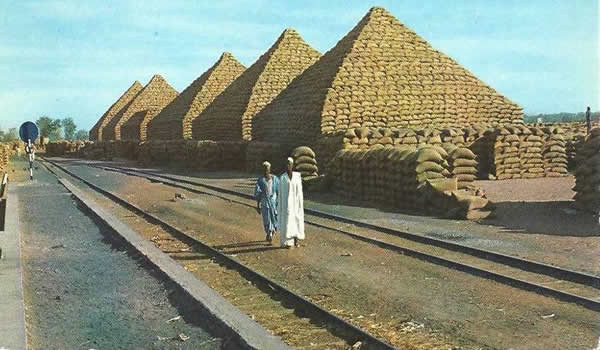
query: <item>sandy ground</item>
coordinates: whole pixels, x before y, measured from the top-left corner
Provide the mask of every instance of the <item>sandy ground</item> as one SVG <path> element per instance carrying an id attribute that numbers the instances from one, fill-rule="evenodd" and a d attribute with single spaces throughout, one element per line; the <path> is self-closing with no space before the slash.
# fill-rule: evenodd
<path id="1" fill-rule="evenodd" d="M 197 307 L 185 302 L 183 294 L 148 267 L 134 253 L 112 240 L 112 231 L 85 214 L 53 175 L 41 168 L 36 172 L 34 181 L 30 181 L 26 175 L 21 178 L 20 170 L 16 166 L 11 185 L 18 188 L 22 226 L 22 256 L 29 349 L 217 349 L 222 342 L 203 329 L 201 315 Z M 190 338 L 184 342 L 178 339 L 180 333 Z M 177 321 L 166 323 L 175 316 L 183 316 Z M 20 178 L 24 182 L 16 183 Z"/>
<path id="2" fill-rule="evenodd" d="M 467 245 L 577 270 L 600 275 L 600 226 L 597 218 L 589 213 L 578 211 L 573 206 L 572 195 L 573 177 L 558 178 L 526 179 L 494 181 L 477 181 L 476 184 L 484 189 L 488 198 L 493 202 L 496 208 L 494 217 L 478 222 L 448 220 L 396 212 L 386 209 L 374 208 L 372 204 L 348 200 L 331 193 L 305 193 L 305 207 L 312 208 L 345 216 L 383 226 L 418 234 L 455 241 Z M 154 169 L 163 173 L 235 190 L 246 193 L 252 193 L 256 175 L 239 172 L 204 172 L 169 169 Z M 130 162 L 121 162 L 120 165 L 136 166 Z"/>
<path id="3" fill-rule="evenodd" d="M 141 179 L 74 165 L 73 170 L 95 183 L 122 194 L 125 198 L 196 235 L 204 241 L 220 247 L 269 276 L 278 280 L 304 295 L 314 299 L 341 315 L 385 338 L 394 337 L 409 326 L 416 328 L 404 338 L 406 349 L 434 349 L 444 343 L 453 343 L 468 349 L 591 349 L 596 345 L 600 329 L 600 319 L 597 313 L 569 304 L 403 256 L 326 230 L 310 228 L 305 246 L 295 250 L 283 250 L 256 242 L 264 237 L 259 218 L 254 210 L 206 195 L 198 195 Z M 185 193 L 186 201 L 173 201 L 175 192 Z"/>

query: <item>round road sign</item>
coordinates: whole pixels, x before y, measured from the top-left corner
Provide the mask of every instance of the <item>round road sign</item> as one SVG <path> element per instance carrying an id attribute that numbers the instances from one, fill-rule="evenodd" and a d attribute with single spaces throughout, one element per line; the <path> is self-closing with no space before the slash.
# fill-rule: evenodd
<path id="1" fill-rule="evenodd" d="M 26 142 L 30 139 L 32 143 L 33 142 L 38 138 L 39 132 L 38 127 L 33 122 L 29 121 L 23 123 L 20 127 L 19 132 L 20 138 L 25 142 Z"/>

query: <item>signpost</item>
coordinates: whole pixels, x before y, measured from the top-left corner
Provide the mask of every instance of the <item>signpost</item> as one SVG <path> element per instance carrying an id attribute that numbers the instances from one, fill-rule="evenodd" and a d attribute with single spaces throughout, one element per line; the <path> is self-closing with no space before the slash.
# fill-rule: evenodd
<path id="1" fill-rule="evenodd" d="M 33 163 L 35 155 L 35 152 L 33 144 L 37 138 L 39 134 L 38 128 L 33 122 L 27 121 L 20 126 L 19 133 L 21 140 L 26 143 L 26 152 L 28 155 L 29 160 L 30 180 L 33 180 Z"/>

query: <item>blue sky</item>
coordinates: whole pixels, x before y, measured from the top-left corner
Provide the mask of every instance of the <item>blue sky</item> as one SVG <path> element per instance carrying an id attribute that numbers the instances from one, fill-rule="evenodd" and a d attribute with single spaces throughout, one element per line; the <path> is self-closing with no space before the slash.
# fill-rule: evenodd
<path id="1" fill-rule="evenodd" d="M 81 128 L 88 129 L 135 79 L 145 84 L 154 73 L 161 73 L 179 92 L 214 63 L 223 51 L 229 51 L 248 67 L 274 42 L 284 28 L 293 27 L 315 48 L 324 53 L 349 31 L 372 6 L 382 6 L 440 50 L 449 55 L 497 90 L 524 107 L 526 113 L 581 112 L 588 105 L 599 110 L 599 42 L 598 26 L 599 9 L 597 0 L 463 1 L 430 0 L 380 1 L 226 1 L 135 1 L 131 0 L 67 1 L 53 0 L 43 1 L 1 0 L 0 8 L 0 128 L 16 127 L 24 120 L 34 120 L 44 114 L 57 118 L 72 117 Z"/>

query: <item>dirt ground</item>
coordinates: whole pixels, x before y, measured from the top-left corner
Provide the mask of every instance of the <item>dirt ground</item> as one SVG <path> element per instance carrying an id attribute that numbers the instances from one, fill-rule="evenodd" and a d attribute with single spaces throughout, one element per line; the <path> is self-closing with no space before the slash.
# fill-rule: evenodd
<path id="1" fill-rule="evenodd" d="M 408 349 L 434 349 L 447 342 L 468 349 L 591 349 L 596 345 L 600 329 L 599 314 L 577 306 L 527 292 L 404 256 L 325 230 L 308 227 L 307 240 L 302 248 L 288 251 L 265 245 L 260 240 L 264 237 L 259 218 L 254 210 L 212 196 L 198 195 L 141 179 L 85 167 L 75 167 L 71 169 L 97 184 L 122 194 L 127 199 L 194 234 L 204 241 L 219 247 L 262 272 L 380 336 L 389 339 L 401 334 Z M 175 192 L 183 193 L 187 199 L 179 202 L 173 199 Z"/>
<path id="2" fill-rule="evenodd" d="M 187 300 L 184 293 L 149 266 L 130 249 L 115 241 L 110 229 L 86 214 L 56 178 L 42 167 L 36 172 L 34 180 L 30 181 L 24 170 L 18 168 L 21 163 L 13 163 L 14 170 L 10 185 L 18 189 L 22 233 L 21 242 L 26 321 L 29 349 L 218 349 L 224 341 L 205 330 L 207 323 L 202 320 L 202 311 Z M 189 338 L 184 342 L 179 337 L 180 333 Z M 167 320 L 180 316 L 173 322 Z"/>
<path id="3" fill-rule="evenodd" d="M 478 222 L 448 220 L 390 211 L 389 209 L 375 208 L 371 204 L 348 200 L 331 193 L 305 193 L 305 207 L 350 217 L 359 220 L 416 234 L 455 241 L 466 245 L 529 259 L 540 262 L 595 274 L 600 274 L 600 226 L 596 217 L 589 213 L 576 210 L 572 202 L 574 179 L 570 177 L 489 181 L 477 181 L 476 185 L 484 189 L 488 198 L 495 204 L 494 217 Z M 186 170 L 149 168 L 161 173 L 252 194 L 256 175 L 240 172 L 203 172 Z M 122 161 L 113 164 L 136 167 L 135 163 Z"/>

